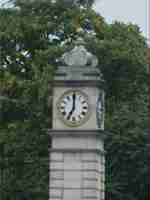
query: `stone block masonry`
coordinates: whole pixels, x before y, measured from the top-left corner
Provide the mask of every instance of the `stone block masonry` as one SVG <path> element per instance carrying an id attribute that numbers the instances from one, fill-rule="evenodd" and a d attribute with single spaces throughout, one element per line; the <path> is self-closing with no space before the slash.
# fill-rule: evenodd
<path id="1" fill-rule="evenodd" d="M 49 200 L 104 200 L 104 189 L 105 165 L 104 154 L 100 151 L 70 149 L 66 150 L 55 150 L 53 149 L 50 153 L 50 164 L 49 177 L 50 181 L 49 188 Z"/>

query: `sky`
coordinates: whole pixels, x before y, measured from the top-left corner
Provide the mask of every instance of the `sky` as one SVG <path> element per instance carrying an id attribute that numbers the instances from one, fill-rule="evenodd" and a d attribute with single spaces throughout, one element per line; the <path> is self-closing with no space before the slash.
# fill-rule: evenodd
<path id="1" fill-rule="evenodd" d="M 150 0 L 96 0 L 95 6 L 94 6 L 97 12 L 98 12 L 104 17 L 107 22 L 111 23 L 116 20 L 119 21 L 121 21 L 127 23 L 132 22 L 130 23 L 137 24 L 142 32 L 142 33 L 146 38 L 150 39 Z"/>

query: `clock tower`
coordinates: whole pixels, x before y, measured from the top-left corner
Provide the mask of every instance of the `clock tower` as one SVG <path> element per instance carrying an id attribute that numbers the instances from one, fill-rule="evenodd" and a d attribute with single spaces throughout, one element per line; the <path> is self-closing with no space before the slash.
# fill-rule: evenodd
<path id="1" fill-rule="evenodd" d="M 98 63 L 97 58 L 85 49 L 83 42 L 78 41 L 75 47 L 71 51 L 64 54 L 61 59 L 62 65 L 57 68 L 53 82 L 53 125 L 51 130 L 48 131 L 51 138 L 49 176 L 49 200 L 104 200 L 105 180 L 105 163 L 104 140 L 104 99 L 103 80 L 100 72 L 97 67 Z"/>

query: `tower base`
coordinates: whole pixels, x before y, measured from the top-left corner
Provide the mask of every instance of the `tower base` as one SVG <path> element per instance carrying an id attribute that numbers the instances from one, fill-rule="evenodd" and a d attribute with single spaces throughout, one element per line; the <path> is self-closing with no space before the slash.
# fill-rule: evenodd
<path id="1" fill-rule="evenodd" d="M 105 156 L 103 148 L 103 142 L 101 138 L 96 135 L 98 134 L 92 133 L 82 133 L 75 134 L 71 132 L 64 133 L 57 131 L 59 132 L 55 133 L 51 132 L 52 140 L 52 146 L 50 150 L 50 155 L 49 192 L 49 200 L 104 200 L 105 176 Z"/>

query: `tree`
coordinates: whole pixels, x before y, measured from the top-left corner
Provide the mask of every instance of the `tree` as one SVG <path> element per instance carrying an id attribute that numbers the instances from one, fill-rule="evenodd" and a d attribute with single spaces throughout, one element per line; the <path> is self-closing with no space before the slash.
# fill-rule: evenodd
<path id="1" fill-rule="evenodd" d="M 57 59 L 62 53 L 64 48 L 61 43 L 65 42 L 70 43 L 77 35 L 76 26 L 82 21 L 84 16 L 78 17 L 75 13 L 82 12 L 76 5 L 72 5 L 61 4 L 59 0 L 56 4 L 49 1 L 38 1 L 34 2 L 16 1 L 13 9 L 0 9 L 0 45 L 1 49 L 0 82 L 1 105 L 0 132 L 0 143 L 1 149 L 0 153 L 1 173 L 1 190 L 0 194 L 2 199 L 37 199 L 48 199 L 48 151 L 49 139 L 46 134 L 46 130 L 51 127 L 51 107 L 50 103 L 51 87 L 48 83 L 52 78 L 54 69 L 57 65 Z"/>
<path id="2" fill-rule="evenodd" d="M 55 1 L 45 0 L 34 0 L 30 1 L 16 0 L 13 8 L 4 9 L 0 9 L 0 47 L 1 51 L 0 76 L 0 162 L 1 177 L 0 178 L 3 182 L 1 189 L 2 199 L 29 199 L 48 199 L 48 151 L 49 139 L 46 135 L 46 130 L 51 127 L 51 101 L 52 89 L 49 81 L 53 79 L 53 74 L 59 63 L 59 58 L 66 49 L 71 48 L 78 37 L 84 37 L 87 47 L 99 58 L 100 68 L 104 76 L 106 83 L 106 129 L 108 133 L 106 138 L 107 160 L 111 161 L 109 167 L 109 171 L 111 171 L 111 179 L 108 183 L 107 194 L 111 195 L 111 199 L 133 199 L 138 200 L 144 197 L 145 200 L 149 199 L 149 169 L 149 118 L 149 76 L 148 72 L 149 58 L 149 49 L 137 26 L 130 24 L 125 24 L 117 22 L 111 25 L 107 24 L 101 16 L 91 9 L 92 1 L 71 1 L 59 0 Z"/>

